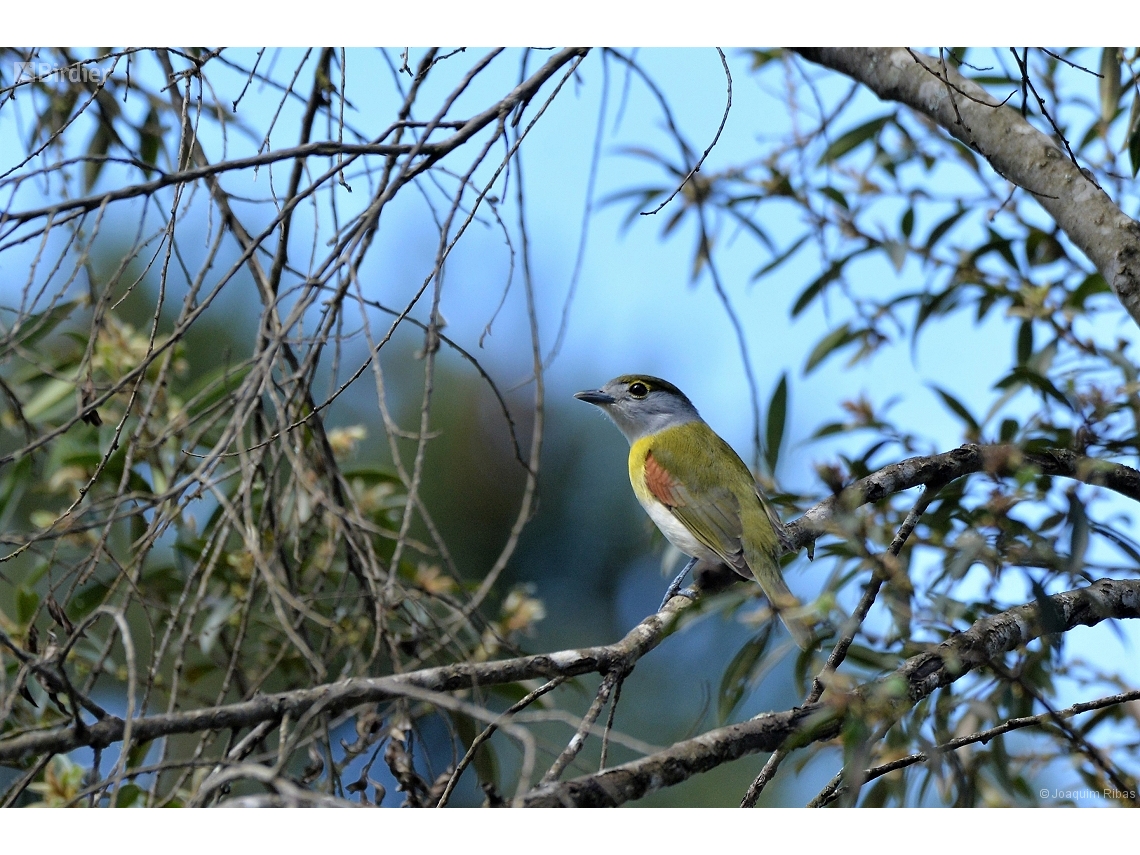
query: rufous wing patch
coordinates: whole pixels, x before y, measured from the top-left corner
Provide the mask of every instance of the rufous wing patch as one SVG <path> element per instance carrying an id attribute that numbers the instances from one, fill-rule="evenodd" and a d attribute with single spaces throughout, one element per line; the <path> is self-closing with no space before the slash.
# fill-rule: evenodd
<path id="1" fill-rule="evenodd" d="M 654 497 L 667 506 L 672 507 L 677 507 L 684 504 L 675 490 L 675 481 L 668 471 L 656 461 L 651 452 L 646 455 L 645 464 L 645 478 L 646 486 Z"/>

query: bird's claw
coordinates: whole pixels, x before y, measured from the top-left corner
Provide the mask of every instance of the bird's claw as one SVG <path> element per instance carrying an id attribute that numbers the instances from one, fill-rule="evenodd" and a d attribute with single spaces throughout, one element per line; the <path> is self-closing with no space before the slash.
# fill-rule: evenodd
<path id="1" fill-rule="evenodd" d="M 685 578 L 696 563 L 698 559 L 694 557 L 689 560 L 682 570 L 672 582 L 668 588 L 658 610 L 661 611 L 670 600 L 675 596 L 683 596 L 694 601 L 697 597 L 696 591 L 690 588 L 682 590 L 681 586 Z"/>
<path id="2" fill-rule="evenodd" d="M 667 592 L 658 610 L 661 611 L 672 598 L 677 596 L 684 597 L 692 601 L 698 600 L 698 592 L 692 588 L 679 589 L 675 590 L 671 587 Z"/>

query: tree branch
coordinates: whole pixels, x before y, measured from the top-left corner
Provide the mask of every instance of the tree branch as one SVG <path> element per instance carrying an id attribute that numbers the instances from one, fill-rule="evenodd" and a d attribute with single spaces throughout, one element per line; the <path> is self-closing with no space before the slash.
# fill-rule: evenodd
<path id="1" fill-rule="evenodd" d="M 683 598 L 675 598 L 674 604 L 647 618 L 615 644 L 480 663 L 461 663 L 377 678 L 355 678 L 300 690 L 260 696 L 238 703 L 138 718 L 132 722 L 132 739 L 137 743 L 174 734 L 247 727 L 288 715 L 295 722 L 317 703 L 324 713 L 333 715 L 362 704 L 381 702 L 407 696 L 410 690 L 446 692 L 537 678 L 569 677 L 589 673 L 625 670 L 660 643 L 680 613 L 691 604 Z M 72 727 L 27 733 L 0 742 L 0 764 L 42 753 L 63 753 L 82 746 L 103 747 L 122 740 L 125 722 L 119 717 L 109 716 L 78 731 Z"/>
<path id="2" fill-rule="evenodd" d="M 895 672 L 823 702 L 776 713 L 762 715 L 742 723 L 726 726 L 678 743 L 662 752 L 594 774 L 533 790 L 521 802 L 526 807 L 590 807 L 615 806 L 677 783 L 750 753 L 776 750 L 786 743 L 801 745 L 835 738 L 849 713 L 880 720 L 893 720 L 934 691 L 987 664 L 990 659 L 1020 647 L 1048 631 L 1066 631 L 1080 625 L 1092 626 L 1107 618 L 1140 618 L 1140 580 L 1104 580 L 1087 587 L 1049 597 L 1051 615 L 1043 617 L 1040 603 L 1022 605 L 975 623 L 971 628 L 944 641 L 934 649 L 911 657 Z"/>
<path id="3" fill-rule="evenodd" d="M 1101 486 L 1140 502 L 1140 471 L 1124 465 L 1089 458 L 1065 449 L 1053 449 L 1039 453 L 1029 453 L 1012 444 L 985 445 L 968 444 L 941 454 L 913 457 L 888 466 L 853 483 L 839 494 L 812 507 L 799 518 L 786 526 L 786 535 L 791 547 L 798 550 L 828 531 L 828 524 L 840 512 L 848 512 L 864 504 L 876 502 L 892 494 L 935 482 L 947 484 L 966 475 L 983 472 L 996 476 L 1012 475 L 1024 467 L 1036 467 L 1042 474 L 1069 478 L 1093 485 Z"/>
<path id="4" fill-rule="evenodd" d="M 985 157 L 999 175 L 1030 192 L 1077 247 L 1084 252 L 1108 282 L 1134 321 L 1140 325 L 1140 224 L 1123 213 L 1108 195 L 1058 148 L 1053 139 L 1030 124 L 1018 111 L 1003 105 L 980 86 L 934 58 L 902 48 L 794 48 L 804 58 L 837 71 L 867 86 L 881 98 L 905 104 L 937 123 L 956 138 Z"/>
<path id="5" fill-rule="evenodd" d="M 1046 712 L 1038 715 L 1013 718 L 993 727 L 951 740 L 922 752 L 917 752 L 864 771 L 863 776 L 865 782 L 919 763 L 925 763 L 933 756 L 938 756 L 978 742 L 985 744 L 996 737 L 1011 731 L 1028 727 L 1038 727 L 1055 722 L 1057 718 L 1068 719 L 1083 713 L 1133 701 L 1140 700 L 1140 690 L 1136 690 L 1075 704 L 1063 710 Z M 839 772 L 806 807 L 824 807 L 843 795 L 846 788 L 843 784 L 843 773 Z M 1130 795 L 1122 792 L 1120 797 L 1124 798 Z"/>
<path id="6" fill-rule="evenodd" d="M 214 707 L 140 717 L 131 722 L 132 739 L 136 744 L 173 734 L 245 728 L 288 715 L 295 722 L 316 704 L 330 716 L 363 704 L 383 702 L 421 691 L 443 692 L 541 678 L 570 677 L 588 673 L 625 672 L 663 640 L 691 601 L 675 597 L 667 607 L 645 619 L 615 644 L 479 663 L 461 663 L 384 677 L 351 679 Z M 770 715 L 707 733 L 643 760 L 531 793 L 523 803 L 585 799 L 582 804 L 609 803 L 610 791 L 624 801 L 669 784 L 749 753 L 776 750 L 792 734 L 812 742 L 835 735 L 840 719 L 829 701 Z M 945 453 L 903 460 L 854 483 L 840 494 L 814 506 L 787 527 L 789 540 L 797 549 L 826 531 L 830 520 L 861 505 L 922 484 L 945 483 L 971 473 L 1009 474 L 1031 464 L 1041 471 L 1107 487 L 1140 501 L 1140 472 L 1123 465 L 1098 461 L 1063 450 L 1030 455 L 1013 446 L 965 446 Z M 899 699 L 900 710 L 995 656 L 1035 638 L 1037 606 L 1029 604 L 985 620 L 933 650 L 912 658 L 894 674 L 857 691 L 865 693 L 903 677 L 910 701 Z M 84 746 L 99 748 L 123 740 L 125 721 L 110 715 L 95 723 L 27 733 L 0 741 L 0 763 L 10 763 L 43 753 L 62 753 Z M 1105 582 L 1053 597 L 1066 629 L 1112 617 L 1140 617 L 1140 582 Z M 5 645 L 19 650 L 13 639 Z"/>

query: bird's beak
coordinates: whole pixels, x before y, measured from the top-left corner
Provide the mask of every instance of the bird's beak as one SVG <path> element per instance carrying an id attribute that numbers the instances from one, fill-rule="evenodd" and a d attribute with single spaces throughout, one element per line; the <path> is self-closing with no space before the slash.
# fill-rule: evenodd
<path id="1" fill-rule="evenodd" d="M 575 393 L 574 397 L 585 402 L 597 405 L 608 405 L 613 404 L 617 401 L 614 397 L 600 390 L 586 390 Z"/>

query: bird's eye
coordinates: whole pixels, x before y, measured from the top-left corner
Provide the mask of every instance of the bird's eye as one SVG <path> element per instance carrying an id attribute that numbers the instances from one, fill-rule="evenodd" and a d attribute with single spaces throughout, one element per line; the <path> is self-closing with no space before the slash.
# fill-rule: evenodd
<path id="1" fill-rule="evenodd" d="M 629 392 L 631 396 L 637 399 L 641 399 L 645 398 L 649 391 L 648 387 L 644 383 L 636 382 L 629 385 Z"/>

